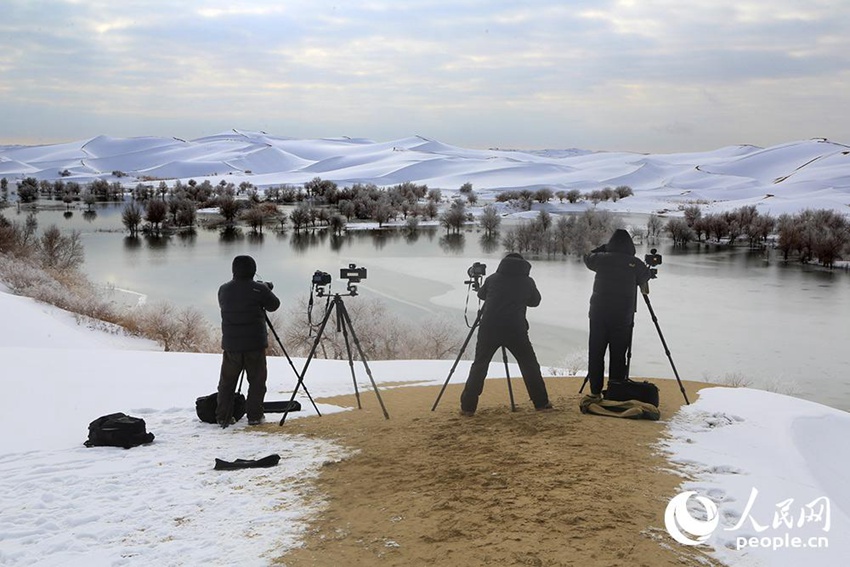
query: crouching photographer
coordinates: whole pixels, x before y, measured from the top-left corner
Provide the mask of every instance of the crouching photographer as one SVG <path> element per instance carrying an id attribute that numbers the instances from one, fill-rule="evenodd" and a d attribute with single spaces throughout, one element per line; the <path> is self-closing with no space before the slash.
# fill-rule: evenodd
<path id="1" fill-rule="evenodd" d="M 245 371 L 249 387 L 246 402 L 246 411 L 249 425 L 256 425 L 263 422 L 263 404 L 266 391 L 267 371 L 266 350 L 268 346 L 268 333 L 266 325 L 266 312 L 275 311 L 280 305 L 280 301 L 272 291 L 273 285 L 269 282 L 253 281 L 257 268 L 256 263 L 251 256 L 235 256 L 232 265 L 232 279 L 219 287 L 218 296 L 222 322 L 222 342 L 223 356 L 218 387 L 216 417 L 219 425 L 225 429 L 232 421 L 234 397 L 240 372 Z"/>
<path id="2" fill-rule="evenodd" d="M 511 253 L 504 257 L 494 274 L 486 278 L 478 290 L 478 298 L 484 301 L 482 309 L 474 359 L 461 398 L 461 411 L 463 415 L 470 416 L 474 415 L 492 357 L 499 348 L 504 347 L 511 352 L 518 362 L 527 391 L 536 409 L 551 409 L 551 405 L 534 350 L 529 339 L 526 315 L 527 307 L 536 307 L 541 302 L 541 296 L 534 281 L 530 276 L 531 264 L 516 253 Z"/>
<path id="3" fill-rule="evenodd" d="M 628 232 L 618 228 L 607 243 L 584 256 L 585 265 L 596 273 L 591 297 L 589 314 L 590 324 L 588 362 L 588 379 L 593 397 L 601 395 L 604 381 L 604 361 L 606 348 L 609 354 L 609 382 L 624 381 L 628 376 L 627 352 L 631 342 L 638 287 L 645 293 L 649 293 L 648 282 L 653 276 L 652 270 L 642 261 L 635 256 L 635 246 Z"/>

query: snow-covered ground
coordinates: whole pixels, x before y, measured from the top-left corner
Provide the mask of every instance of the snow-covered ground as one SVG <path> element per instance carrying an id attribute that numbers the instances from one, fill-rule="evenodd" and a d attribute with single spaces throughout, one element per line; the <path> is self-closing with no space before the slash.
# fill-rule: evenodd
<path id="1" fill-rule="evenodd" d="M 30 176 L 40 179 L 86 182 L 98 177 L 133 187 L 141 180 L 210 180 L 215 186 L 222 180 L 238 185 L 246 180 L 258 188 L 288 184 L 298 185 L 318 177 L 346 186 L 356 183 L 373 183 L 381 187 L 410 182 L 452 191 L 469 182 L 483 198 L 492 197 L 492 192 L 508 189 L 592 190 L 626 185 L 634 189 L 634 196 L 619 201 L 600 203 L 599 208 L 622 212 L 645 213 L 676 209 L 687 204 L 699 204 L 711 212 L 751 205 L 774 216 L 807 208 L 839 210 L 847 214 L 850 200 L 850 146 L 822 139 L 796 141 L 767 148 L 748 145 L 730 146 L 702 153 L 642 154 L 623 152 L 595 152 L 577 149 L 536 151 L 467 149 L 416 136 L 381 143 L 360 138 L 295 139 L 254 132 L 235 130 L 190 141 L 159 137 L 114 138 L 102 135 L 92 139 L 44 146 L 0 146 L 0 175 L 11 182 Z M 577 207 L 551 199 L 552 209 L 571 211 Z M 113 172 L 121 172 L 124 177 L 112 177 Z"/>
<path id="2" fill-rule="evenodd" d="M 13 296 L 0 286 L 0 354 L 3 392 L 0 413 L 0 563 L 6 566 L 131 565 L 266 565 L 284 549 L 297 544 L 307 517 L 321 506 L 321 495 L 310 492 L 309 482 L 323 463 L 344 457 L 345 448 L 288 434 L 265 434 L 240 423 L 225 430 L 198 421 L 194 409 L 194 398 L 215 391 L 219 361 L 218 355 L 161 352 L 149 343 L 79 326 L 71 315 L 26 298 Z M 700 531 L 711 534 L 706 543 L 716 546 L 716 556 L 732 565 L 796 566 L 806 561 L 821 566 L 844 566 L 850 547 L 843 537 L 850 528 L 850 492 L 845 481 L 850 458 L 841 440 L 850 436 L 850 414 L 794 398 L 748 389 L 711 388 L 669 420 L 670 439 L 663 447 L 690 477 L 682 489 L 696 491 L 673 519 L 694 542 Z M 152 444 L 131 449 L 83 447 L 89 421 L 113 411 L 143 417 L 157 438 Z M 453 361 L 394 361 L 369 363 L 378 382 L 418 381 L 440 385 Z M 307 385 L 314 398 L 352 391 L 347 362 L 315 360 L 308 373 Z M 271 358 L 268 399 L 286 399 L 295 379 L 285 359 Z M 278 467 L 215 472 L 214 459 L 257 458 L 274 452 L 282 456 Z M 708 497 L 718 510 L 719 525 L 699 521 L 703 505 L 697 497 Z M 768 546 L 735 550 L 740 538 Z M 466 375 L 468 362 L 461 362 L 454 381 Z M 659 533 L 662 545 L 682 545 Z M 796 538 L 810 547 L 790 550 Z M 303 416 L 313 413 L 305 397 Z M 358 377 L 366 386 L 367 378 L 358 367 Z M 340 409 L 322 404 L 323 413 Z M 494 375 L 504 371 L 495 364 Z"/>

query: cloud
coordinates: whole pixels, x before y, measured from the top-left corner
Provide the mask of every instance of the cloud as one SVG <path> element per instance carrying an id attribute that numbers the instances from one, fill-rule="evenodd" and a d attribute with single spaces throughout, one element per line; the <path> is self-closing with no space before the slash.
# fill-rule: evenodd
<path id="1" fill-rule="evenodd" d="M 756 1 L 588 0 L 566 3 L 546 0 L 525 5 L 498 0 L 385 2 L 270 1 L 177 3 L 156 0 L 137 2 L 6 1 L 0 28 L 0 103 L 30 115 L 27 128 L 0 116 L 0 135 L 10 141 L 53 140 L 78 130 L 79 135 L 168 135 L 192 128 L 192 137 L 218 130 L 212 126 L 298 129 L 316 136 L 341 134 L 371 137 L 390 132 L 404 137 L 421 125 L 430 130 L 417 133 L 483 147 L 494 145 L 485 135 L 524 144 L 570 147 L 592 140 L 609 141 L 611 149 L 657 150 L 671 141 L 641 133 L 663 124 L 690 124 L 691 144 L 707 149 L 740 131 L 720 132 L 710 121 L 712 105 L 703 93 L 733 109 L 736 100 L 776 97 L 776 89 L 799 89 L 782 97 L 797 100 L 824 84 L 836 90 L 829 96 L 817 93 L 823 105 L 811 121 L 839 133 L 850 125 L 840 106 L 840 90 L 847 90 L 850 8 L 845 2 L 780 0 L 769 5 Z M 784 140 L 760 140 L 764 124 L 744 115 L 738 120 L 752 126 L 752 142 L 763 145 L 799 138 L 797 126 L 787 128 Z M 621 116 L 633 131 L 606 139 L 609 116 Z M 147 115 L 172 125 L 173 132 L 135 130 Z M 48 108 L 64 110 L 63 126 L 41 120 Z M 771 130 L 794 108 L 775 109 Z M 628 136 L 647 146 L 626 148 L 615 144 Z M 541 124 L 539 137 L 522 124 Z M 663 117 L 658 99 L 676 115 Z M 92 132 L 91 127 L 112 123 L 107 132 Z"/>

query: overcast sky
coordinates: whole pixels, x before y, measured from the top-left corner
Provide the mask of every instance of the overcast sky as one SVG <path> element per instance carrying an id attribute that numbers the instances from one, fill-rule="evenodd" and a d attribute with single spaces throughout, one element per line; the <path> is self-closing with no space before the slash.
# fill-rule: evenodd
<path id="1" fill-rule="evenodd" d="M 734 144 L 770 145 L 820 136 L 850 144 L 850 1 L 846 0 L 395 0 L 252 0 L 64 0 L 0 0 L 0 143 L 40 144 L 83 139 L 97 135 L 202 137 L 234 128 L 300 138 L 351 136 L 386 141 L 417 134 L 461 147 L 570 148 L 656 152 L 711 150 Z"/>

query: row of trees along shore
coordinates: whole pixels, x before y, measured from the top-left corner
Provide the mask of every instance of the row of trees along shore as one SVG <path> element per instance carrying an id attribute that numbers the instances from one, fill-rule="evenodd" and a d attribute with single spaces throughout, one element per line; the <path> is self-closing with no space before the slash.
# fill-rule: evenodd
<path id="1" fill-rule="evenodd" d="M 129 233 L 134 236 L 141 232 L 159 234 L 164 230 L 178 230 L 194 227 L 198 222 L 197 210 L 216 208 L 222 221 L 205 221 L 231 226 L 242 221 L 257 233 L 267 226 L 281 230 L 290 221 L 295 231 L 324 225 L 339 234 L 352 219 L 375 221 L 380 227 L 389 222 L 401 219 L 408 228 L 416 228 L 420 219 L 433 220 L 440 216 L 439 205 L 443 198 L 440 189 L 429 189 L 427 185 L 408 182 L 383 189 L 373 184 L 357 184 L 341 188 L 334 182 L 317 177 L 300 187 L 291 185 L 272 187 L 261 191 L 246 181 L 237 186 L 223 180 L 214 186 L 209 180 L 167 183 L 161 180 L 158 184 L 139 183 L 129 192 L 132 200 L 125 209 L 122 220 Z M 40 198 L 65 202 L 66 206 L 82 201 L 90 209 L 97 202 L 122 201 L 125 191 L 121 184 L 100 179 L 84 184 L 60 179 L 52 182 L 28 177 L 16 183 L 20 203 L 33 203 Z M 530 210 L 534 202 L 545 203 L 554 198 L 572 203 L 587 201 L 594 204 L 608 200 L 615 201 L 633 194 L 630 187 L 621 186 L 582 193 L 578 190 L 556 191 L 547 188 L 499 192 L 496 202 L 508 203 L 521 210 Z M 440 221 L 448 230 L 457 232 L 472 219 L 464 206 L 477 204 L 479 198 L 469 182 L 459 187 L 459 195 Z M 288 214 L 283 214 L 276 205 L 295 205 L 295 209 Z M 8 183 L 4 177 L 1 181 L 4 197 L 8 191 Z M 126 174 L 116 170 L 112 175 L 119 178 Z"/>
<path id="2" fill-rule="evenodd" d="M 369 220 L 382 225 L 401 219 L 408 229 L 416 229 L 421 219 L 438 220 L 447 232 L 457 233 L 476 220 L 466 207 L 479 202 L 470 182 L 460 186 L 458 196 L 440 213 L 441 190 L 409 182 L 386 188 L 360 183 L 341 188 L 334 182 L 317 177 L 301 186 L 285 185 L 259 190 L 249 182 L 212 184 L 209 180 L 153 184 L 140 182 L 130 192 L 132 199 L 121 214 L 124 226 L 133 237 L 140 232 L 159 234 L 164 230 L 190 229 L 198 224 L 198 209 L 215 209 L 221 219 L 204 221 L 207 225 L 231 227 L 241 221 L 260 234 L 266 226 L 281 230 L 290 222 L 295 231 L 323 226 L 339 235 L 352 220 Z M 745 241 L 754 248 L 772 245 L 779 249 L 786 261 L 793 257 L 804 263 L 816 262 L 829 267 L 850 254 L 850 225 L 845 217 L 832 210 L 810 210 L 773 217 L 759 212 L 755 206 L 745 206 L 732 211 L 704 214 L 698 204 L 683 207 L 683 216 L 665 221 L 653 214 L 645 227 L 632 227 L 633 237 L 654 239 L 666 232 L 678 247 L 694 241 L 733 245 Z M 620 224 L 616 216 L 592 208 L 581 215 L 553 216 L 542 210 L 537 217 L 504 231 L 500 242 L 507 250 L 536 254 L 579 255 L 600 244 Z M 40 198 L 59 200 L 67 204 L 80 200 L 90 207 L 97 202 L 121 201 L 126 191 L 120 183 L 99 179 L 83 185 L 72 181 L 40 181 L 30 177 L 16 183 L 20 202 L 33 202 Z M 615 201 L 634 195 L 630 186 L 617 186 L 590 191 L 508 190 L 499 192 L 494 200 L 520 210 L 530 210 L 535 202 L 544 204 L 555 198 L 569 203 Z M 494 205 L 485 206 L 477 220 L 489 240 L 498 237 L 501 215 Z M 8 181 L 0 178 L 0 200 L 7 201 Z M 281 205 L 295 205 L 287 215 L 280 210 Z M 120 171 L 112 175 L 123 177 Z"/>

